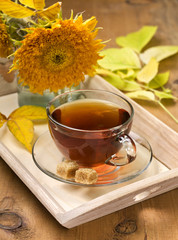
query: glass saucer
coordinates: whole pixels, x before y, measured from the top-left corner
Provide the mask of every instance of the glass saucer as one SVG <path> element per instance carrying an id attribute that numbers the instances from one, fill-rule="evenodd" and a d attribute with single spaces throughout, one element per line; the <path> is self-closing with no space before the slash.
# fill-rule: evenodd
<path id="1" fill-rule="evenodd" d="M 150 164 L 152 160 L 152 150 L 150 145 L 146 139 L 142 137 L 135 133 L 131 132 L 130 135 L 134 140 L 136 145 L 137 150 L 137 154 L 136 159 L 132 162 L 126 165 L 121 167 L 111 166 L 104 164 L 101 166 L 99 175 L 98 176 L 98 181 L 94 184 L 86 184 L 78 183 L 73 179 L 64 179 L 56 174 L 57 165 L 64 159 L 62 155 L 56 146 L 48 130 L 38 138 L 33 147 L 32 154 L 33 159 L 36 165 L 42 172 L 51 177 L 57 180 L 62 182 L 80 186 L 96 186 L 96 187 L 100 186 L 104 186 L 122 183 L 132 179 L 140 175 L 147 169 Z"/>

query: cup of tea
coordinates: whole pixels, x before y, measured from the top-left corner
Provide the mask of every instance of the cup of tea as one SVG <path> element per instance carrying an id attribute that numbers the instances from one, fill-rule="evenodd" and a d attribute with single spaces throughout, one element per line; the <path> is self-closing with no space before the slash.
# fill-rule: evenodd
<path id="1" fill-rule="evenodd" d="M 46 108 L 47 112 L 49 129 L 52 137 L 58 149 L 63 155 L 65 159 L 76 161 L 80 167 L 93 168 L 99 167 L 100 165 L 107 164 L 115 166 L 120 166 L 128 164 L 134 160 L 136 156 L 136 147 L 133 139 L 129 135 L 133 120 L 134 110 L 132 106 L 126 99 L 121 96 L 111 92 L 103 90 L 78 90 L 67 92 L 57 96 L 49 102 Z"/>

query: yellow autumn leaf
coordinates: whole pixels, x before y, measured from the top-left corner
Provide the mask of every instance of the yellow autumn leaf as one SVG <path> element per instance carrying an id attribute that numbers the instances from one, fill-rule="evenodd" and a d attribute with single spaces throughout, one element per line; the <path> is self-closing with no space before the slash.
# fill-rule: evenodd
<path id="1" fill-rule="evenodd" d="M 35 13 L 35 12 L 25 7 L 24 7 L 21 5 L 11 1 L 12 0 L 0 0 L 0 11 L 2 11 L 3 12 L 11 17 L 18 18 L 22 18 L 34 15 Z"/>
<path id="2" fill-rule="evenodd" d="M 147 65 L 145 65 L 142 69 L 137 75 L 137 79 L 141 82 L 148 83 L 156 76 L 158 72 L 158 68 L 159 64 L 157 60 L 155 58 L 151 58 Z"/>
<path id="3" fill-rule="evenodd" d="M 20 3 L 24 4 L 24 5 L 37 10 L 42 10 L 45 6 L 45 0 L 19 0 L 20 2 Z"/>
<path id="4" fill-rule="evenodd" d="M 6 116 L 1 113 L 0 114 L 0 129 L 2 127 L 7 120 Z"/>
<path id="5" fill-rule="evenodd" d="M 41 17 L 46 17 L 50 20 L 52 20 L 56 19 L 60 11 L 61 7 L 61 2 L 58 2 L 54 4 L 46 9 L 45 9 L 42 11 L 38 11 L 37 14 L 38 15 Z"/>
<path id="6" fill-rule="evenodd" d="M 34 135 L 34 130 L 32 121 L 28 119 L 24 118 L 17 118 L 15 119 L 10 119 L 7 121 L 7 125 L 12 134 L 16 137 L 16 139 L 24 145 L 28 150 L 28 151 L 32 152 L 32 142 Z"/>
<path id="7" fill-rule="evenodd" d="M 44 107 L 29 105 L 25 105 L 23 106 L 18 108 L 11 113 L 9 117 L 11 119 L 20 118 L 18 117 L 23 117 L 30 120 L 46 120 L 47 118 L 47 116 L 46 111 Z"/>

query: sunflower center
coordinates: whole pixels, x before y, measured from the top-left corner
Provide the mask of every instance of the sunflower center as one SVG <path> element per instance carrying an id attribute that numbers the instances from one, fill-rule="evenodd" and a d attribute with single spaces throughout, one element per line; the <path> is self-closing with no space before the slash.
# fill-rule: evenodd
<path id="1" fill-rule="evenodd" d="M 52 47 L 48 47 L 48 45 L 46 49 L 45 48 L 42 55 L 41 56 L 41 62 L 44 67 L 45 65 L 45 68 L 51 71 L 60 71 L 63 69 L 64 69 L 72 64 L 74 60 L 74 52 L 71 46 L 65 44 L 65 45 L 60 44 L 56 44 L 56 45 Z"/>
<path id="2" fill-rule="evenodd" d="M 65 60 L 65 56 L 61 54 L 55 54 L 57 55 L 53 55 L 55 56 L 51 58 L 53 59 L 51 59 L 54 63 L 58 64 L 62 64 Z"/>

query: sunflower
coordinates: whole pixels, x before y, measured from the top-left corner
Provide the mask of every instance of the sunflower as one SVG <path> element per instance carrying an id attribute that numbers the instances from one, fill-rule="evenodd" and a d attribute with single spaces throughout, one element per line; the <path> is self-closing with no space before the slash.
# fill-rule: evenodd
<path id="1" fill-rule="evenodd" d="M 81 15 L 76 19 L 58 20 L 53 24 L 51 28 L 33 28 L 29 29 L 31 32 L 27 34 L 22 42 L 22 46 L 16 51 L 12 70 L 19 70 L 19 82 L 30 87 L 30 91 L 42 94 L 44 90 L 48 89 L 51 91 L 55 92 L 65 87 L 77 86 L 80 82 L 84 80 L 84 75 L 93 75 L 97 61 L 101 58 L 99 52 L 104 46 L 101 42 L 101 40 L 95 40 L 98 31 L 95 27 L 97 23 L 95 17 L 93 17 L 84 22 Z"/>
<path id="2" fill-rule="evenodd" d="M 10 40 L 9 35 L 8 35 L 6 26 L 3 22 L 0 16 L 0 57 L 5 58 L 11 54 L 12 52 L 12 44 Z"/>

